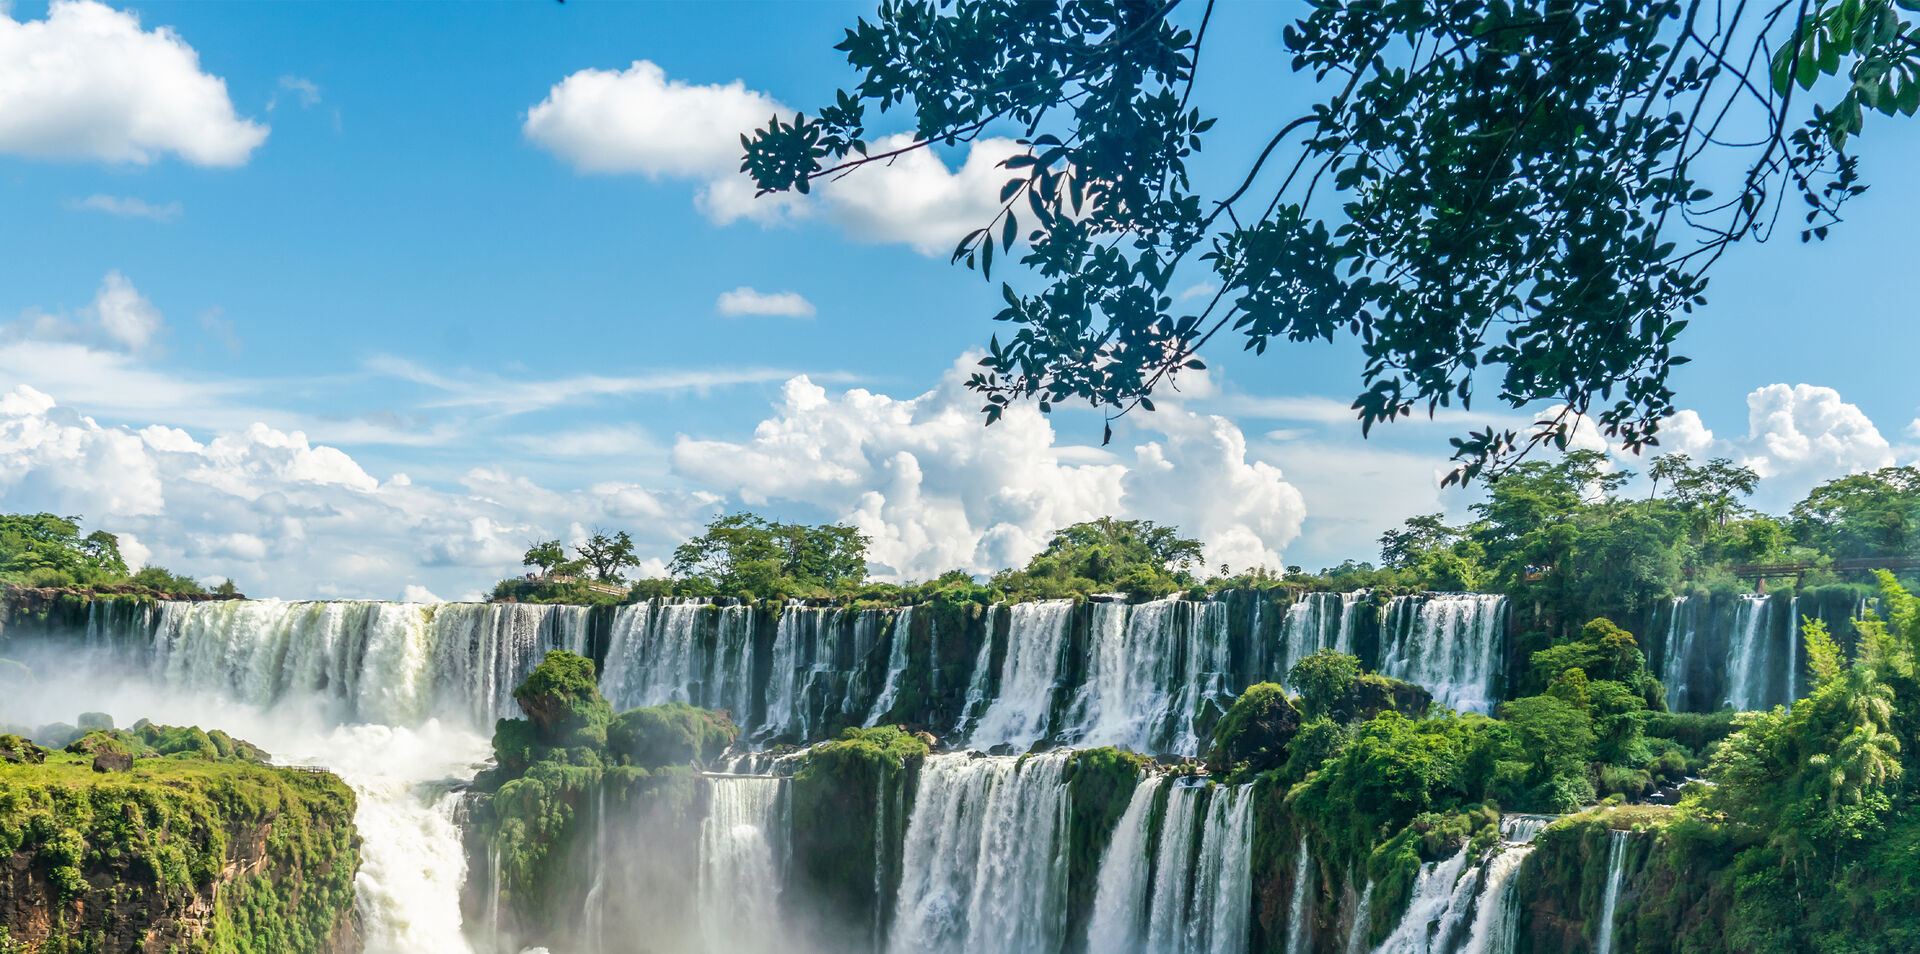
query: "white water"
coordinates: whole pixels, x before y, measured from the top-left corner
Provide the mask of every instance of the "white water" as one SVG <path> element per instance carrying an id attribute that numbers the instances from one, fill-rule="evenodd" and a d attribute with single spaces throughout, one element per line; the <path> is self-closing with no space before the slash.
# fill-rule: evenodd
<path id="1" fill-rule="evenodd" d="M 1007 645 L 1001 668 L 998 692 L 969 735 L 969 745 L 984 751 L 1000 745 L 1011 745 L 1022 752 L 1047 735 L 1073 608 L 1072 600 L 1017 603 L 1006 608 L 1009 618 Z"/>
<path id="2" fill-rule="evenodd" d="M 752 679 L 754 660 L 753 633 L 754 609 L 745 605 L 715 606 L 704 601 L 664 600 L 619 606 L 614 612 L 601 682 L 602 691 L 617 710 L 677 701 L 728 712 L 739 726 L 750 729 L 755 713 Z"/>
<path id="3" fill-rule="evenodd" d="M 1103 855 L 1092 915 L 1088 927 L 1088 951 L 1129 954 L 1138 950 L 1145 919 L 1150 884 L 1147 853 L 1152 805 L 1164 779 L 1158 775 L 1143 780 L 1137 785 Z"/>
<path id="4" fill-rule="evenodd" d="M 1290 606 L 1281 627 L 1281 664 L 1273 671 L 1282 681 L 1299 660 L 1317 651 L 1329 649 L 1351 654 L 1354 647 L 1355 626 L 1359 615 L 1358 604 L 1368 595 L 1365 590 L 1345 593 L 1314 592 L 1304 594 Z"/>
<path id="5" fill-rule="evenodd" d="M 1614 920 L 1624 877 L 1624 859 L 1629 833 L 1622 830 L 1609 831 L 1608 875 L 1595 943 L 1595 954 L 1612 954 L 1614 935 Z"/>
<path id="6" fill-rule="evenodd" d="M 923 766 L 905 840 L 902 879 L 895 901 L 894 923 L 888 950 L 894 954 L 1027 954 L 1060 949 L 1065 933 L 1066 860 L 1065 851 L 1067 805 L 1064 771 L 1069 753 L 1055 752 L 1023 759 L 955 754 L 929 757 Z"/>
<path id="7" fill-rule="evenodd" d="M 779 882 L 777 842 L 784 838 L 780 805 L 783 781 L 776 778 L 709 779 L 710 808 L 701 830 L 698 895 L 699 919 L 708 954 L 776 950 L 781 934 L 778 906 Z"/>
<path id="8" fill-rule="evenodd" d="M 1533 850 L 1530 846 L 1522 845 L 1501 849 L 1487 864 L 1484 884 L 1475 902 L 1475 915 L 1472 928 L 1461 954 L 1512 954 L 1518 937 L 1518 897 L 1516 875 L 1525 859 Z"/>
<path id="9" fill-rule="evenodd" d="M 1286 950 L 1288 954 L 1308 954 L 1310 940 L 1310 919 L 1308 915 L 1308 902 L 1312 894 L 1309 882 L 1311 859 L 1306 839 L 1303 835 L 1297 850 L 1289 915 L 1289 938 Z"/>
<path id="10" fill-rule="evenodd" d="M 1431 692 L 1436 703 L 1461 711 L 1490 713 L 1505 642 L 1506 598 L 1498 595 L 1467 593 L 1440 593 L 1395 598 L 1388 608 L 1382 640 L 1381 672 L 1390 677 L 1422 685 Z"/>
<path id="11" fill-rule="evenodd" d="M 1154 863 L 1145 937 L 1129 931 L 1112 950 L 1150 954 L 1243 954 L 1247 946 L 1251 900 L 1251 873 L 1248 861 L 1251 838 L 1251 795 L 1248 786 L 1208 788 L 1178 783 L 1170 791 L 1160 831 L 1159 851 Z"/>
<path id="12" fill-rule="evenodd" d="M 1367 954 L 1367 938 L 1371 924 L 1373 882 L 1369 879 L 1360 895 L 1351 923 L 1348 941 L 1344 950 L 1346 954 Z"/>
<path id="13" fill-rule="evenodd" d="M 1393 932 L 1374 949 L 1375 954 L 1443 954 L 1449 949 L 1451 931 L 1462 915 L 1456 911 L 1470 904 L 1475 872 L 1464 872 L 1467 860 L 1465 851 L 1446 859 L 1423 865 L 1417 874 L 1408 907 Z M 1468 893 L 1462 898 L 1459 888 L 1464 885 Z"/>
<path id="14" fill-rule="evenodd" d="M 913 607 L 908 606 L 901 608 L 893 623 L 885 681 L 881 692 L 863 723 L 867 727 L 875 726 L 890 713 L 897 695 L 899 679 L 907 667 Z"/>
<path id="15" fill-rule="evenodd" d="M 1802 657 L 1803 641 L 1800 631 L 1802 622 L 1797 609 L 1798 597 L 1796 593 L 1789 601 L 1788 626 L 1788 636 L 1790 643 L 1790 651 L 1787 704 L 1791 705 L 1800 699 L 1801 674 L 1805 665 Z"/>
<path id="16" fill-rule="evenodd" d="M 1061 742 L 1080 747 L 1116 746 L 1142 753 L 1196 755 L 1201 744 L 1193 723 L 1196 716 L 1209 705 L 1224 709 L 1231 703 L 1227 608 L 1224 603 L 1190 601 L 1172 597 L 1140 604 L 1093 603 L 1087 678 L 1069 705 Z"/>
<path id="17" fill-rule="evenodd" d="M 1762 706 L 1769 651 L 1768 645 L 1771 599 L 1763 595 L 1743 595 L 1736 606 L 1729 647 L 1727 704 L 1736 711 L 1756 709 Z"/>
<path id="18" fill-rule="evenodd" d="M 1674 712 L 1690 711 L 1689 673 L 1698 627 L 1695 608 L 1689 597 L 1676 597 L 1671 600 L 1661 677 L 1667 688 L 1669 706 Z"/>
<path id="19" fill-rule="evenodd" d="M 1499 823 L 1503 842 L 1515 845 L 1531 844 L 1537 834 L 1547 826 L 1558 820 L 1562 816 L 1534 814 L 1509 814 L 1501 816 Z"/>

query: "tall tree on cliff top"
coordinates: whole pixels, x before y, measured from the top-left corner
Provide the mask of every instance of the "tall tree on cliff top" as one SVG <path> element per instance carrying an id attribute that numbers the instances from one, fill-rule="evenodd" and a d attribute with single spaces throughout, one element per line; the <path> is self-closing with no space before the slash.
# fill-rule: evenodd
<path id="1" fill-rule="evenodd" d="M 1846 200 L 1864 191 L 1848 147 L 1868 112 L 1912 116 L 1920 105 L 1920 39 L 1910 15 L 1920 0 L 1351 0 L 1315 0 L 1282 37 L 1293 69 L 1318 97 L 1304 114 L 1227 116 L 1271 130 L 1271 138 L 1220 191 L 1195 188 L 1187 164 L 1217 120 L 1188 105 L 1208 33 L 1234 29 L 1235 7 L 1206 0 L 887 0 L 837 45 L 863 79 L 812 116 L 780 117 L 748 139 L 743 167 L 765 191 L 799 190 L 910 150 L 1010 132 L 1027 148 L 1008 160 L 999 213 L 959 240 L 952 256 L 990 279 L 996 256 L 1015 252 L 1040 281 L 1030 294 L 1002 284 L 1011 338 L 995 338 L 972 381 L 990 424 L 1015 400 L 1088 401 L 1113 417 L 1144 408 L 1182 372 L 1204 367 L 1196 352 L 1223 331 L 1260 353 L 1272 342 L 1359 337 L 1367 362 L 1353 408 L 1362 427 L 1473 400 L 1485 386 L 1514 408 L 1554 401 L 1557 409 L 1528 431 L 1486 429 L 1454 439 L 1457 481 L 1498 474 L 1534 446 L 1565 447 L 1582 413 L 1629 450 L 1649 445 L 1674 403 L 1667 381 L 1686 314 L 1704 302 L 1709 269 L 1732 243 L 1767 238 L 1789 204 L 1802 241 L 1824 238 Z M 871 150 L 869 106 L 913 109 L 916 139 L 900 150 Z M 1217 290 L 1191 309 L 1169 291 L 1204 268 Z"/>

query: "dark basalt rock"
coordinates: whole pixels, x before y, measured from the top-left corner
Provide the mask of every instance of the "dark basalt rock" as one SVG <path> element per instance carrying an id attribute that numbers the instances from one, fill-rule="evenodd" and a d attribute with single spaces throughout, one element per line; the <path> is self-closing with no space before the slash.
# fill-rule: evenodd
<path id="1" fill-rule="evenodd" d="M 97 773 L 106 773 L 125 772 L 131 770 L 134 760 L 133 754 L 127 752 L 107 749 L 96 754 L 92 764 L 92 770 Z"/>

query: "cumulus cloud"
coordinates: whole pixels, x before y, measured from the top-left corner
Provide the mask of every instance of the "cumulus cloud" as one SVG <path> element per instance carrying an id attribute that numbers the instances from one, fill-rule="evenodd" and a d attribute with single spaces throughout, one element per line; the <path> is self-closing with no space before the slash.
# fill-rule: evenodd
<path id="1" fill-rule="evenodd" d="M 816 307 L 799 293 L 788 291 L 764 294 L 749 286 L 741 286 L 718 296 L 715 308 L 720 314 L 730 316 L 743 316 L 748 315 L 804 318 L 816 315 Z"/>
<path id="2" fill-rule="evenodd" d="M 587 174 L 631 174 L 696 183 L 695 205 L 710 219 L 723 225 L 743 219 L 769 224 L 821 217 L 858 241 L 907 244 L 926 255 L 946 254 L 964 234 L 987 223 L 998 208 L 999 189 L 1008 174 L 997 165 L 1021 148 L 1006 138 L 975 141 L 956 170 L 932 150 L 922 149 L 861 168 L 845 179 L 818 183 L 810 197 L 790 193 L 758 196 L 752 182 L 741 171 L 741 136 L 766 125 L 774 115 L 791 116 L 794 111 L 767 93 L 748 88 L 744 83 L 698 84 L 670 78 L 659 65 L 640 59 L 624 70 L 584 69 L 564 77 L 527 114 L 521 129 L 528 139 Z M 870 147 L 877 154 L 911 143 L 909 134 L 877 138 Z"/>
<path id="3" fill-rule="evenodd" d="M 1812 385 L 1776 383 L 1755 389 L 1747 396 L 1748 424 L 1746 435 L 1720 439 L 1693 410 L 1682 410 L 1662 424 L 1660 452 L 1682 452 L 1694 458 L 1725 457 L 1753 469 L 1763 478 L 1757 496 L 1761 505 L 1779 507 L 1798 499 L 1816 484 L 1842 476 L 1874 470 L 1895 464 L 1895 450 L 1867 415 L 1832 388 Z"/>
<path id="4" fill-rule="evenodd" d="M 165 329 L 163 314 L 117 269 L 105 275 L 91 303 L 72 316 L 30 311 L 18 321 L 0 327 L 5 337 L 50 342 L 78 342 L 103 346 L 111 350 L 136 354 L 152 350 Z"/>
<path id="5" fill-rule="evenodd" d="M 163 223 L 177 220 L 184 210 L 182 204 L 177 201 L 155 204 L 136 197 L 119 197 L 103 194 L 95 194 L 70 204 L 76 210 L 98 211 L 123 218 L 143 218 Z"/>
<path id="6" fill-rule="evenodd" d="M 0 5 L 0 151 L 41 158 L 148 164 L 170 152 L 197 166 L 243 165 L 268 135 L 268 127 L 237 116 L 223 79 L 202 71 L 197 52 L 169 27 L 143 31 L 137 13 L 119 11 L 92 0 L 54 0 L 44 20 L 16 20 Z"/>
<path id="7" fill-rule="evenodd" d="M 1225 419 L 1165 406 L 1144 425 L 1157 430 L 1132 449 L 1132 461 L 1098 448 L 1059 445 L 1048 419 L 1031 407 L 1017 406 L 993 427 L 982 427 L 975 400 L 963 387 L 973 358 L 962 358 L 933 391 L 905 400 L 856 388 L 835 396 L 802 375 L 788 382 L 773 414 L 744 442 L 679 439 L 671 456 L 676 473 L 754 506 L 777 500 L 811 505 L 868 533 L 877 573 L 891 578 L 924 578 L 955 567 L 979 573 L 1022 564 L 1044 546 L 1058 527 L 1107 514 L 1174 522 L 1206 543 L 1209 559 L 1244 566 L 1279 563 L 1279 551 L 1298 534 L 1304 509 L 1297 491 L 1271 465 L 1249 461 L 1239 429 Z"/>
<path id="8" fill-rule="evenodd" d="M 445 490 L 418 484 L 402 475 L 378 480 L 345 452 L 261 423 L 202 439 L 183 429 L 154 425 L 137 430 L 103 425 L 33 387 L 21 385 L 0 396 L 0 494 L 12 508 L 83 514 L 89 526 L 113 530 L 136 559 L 200 577 L 231 576 L 252 596 L 393 597 L 397 585 L 457 592 L 516 571 L 527 540 L 561 535 L 576 521 L 617 523 L 634 528 L 643 548 L 664 552 L 716 510 L 713 494 L 657 491 L 624 483 L 603 483 L 575 491 L 552 491 L 504 472 L 476 469 Z"/>

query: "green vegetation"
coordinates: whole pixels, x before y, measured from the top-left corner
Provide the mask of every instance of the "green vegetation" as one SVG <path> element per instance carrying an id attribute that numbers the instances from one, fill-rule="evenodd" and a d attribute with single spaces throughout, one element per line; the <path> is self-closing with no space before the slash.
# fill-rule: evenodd
<path id="1" fill-rule="evenodd" d="M 694 773 L 711 762 L 732 740 L 736 730 L 724 716 L 678 703 L 617 713 L 598 692 L 592 661 L 565 651 L 551 651 L 513 694 L 527 718 L 498 720 L 493 740 L 497 765 L 478 776 L 473 788 L 486 796 L 473 809 L 468 839 L 475 872 L 498 866 L 499 899 L 474 896 L 486 883 L 472 885 L 466 904 L 475 916 L 497 900 L 510 926 L 531 938 L 551 937 L 567 928 L 564 919 L 577 911 L 587 886 L 579 878 L 596 826 L 607 823 L 599 813 L 642 821 L 685 851 L 676 857 L 689 858 L 698 827 Z"/>
<path id="2" fill-rule="evenodd" d="M 1180 537 L 1177 528 L 1157 525 L 1150 521 L 1104 517 L 1060 529 L 1042 552 L 1031 558 L 1024 569 L 1003 571 L 993 577 L 990 586 L 1014 599 L 1057 598 L 1120 591 L 1136 598 L 1158 597 L 1199 583 L 1193 572 L 1203 564 L 1200 541 Z"/>
<path id="3" fill-rule="evenodd" d="M 892 898 L 900 876 L 897 851 L 906 831 L 916 770 L 929 752 L 928 740 L 895 727 L 847 728 L 838 739 L 812 748 L 793 777 L 791 834 L 794 866 L 790 883 L 802 909 L 811 912 L 816 950 L 851 950 L 856 942 L 869 937 L 878 912 Z"/>
<path id="4" fill-rule="evenodd" d="M 131 573 L 119 550 L 119 538 L 104 529 L 81 534 L 82 517 L 41 514 L 0 514 L 0 583 L 37 588 L 76 589 L 113 593 L 159 595 L 208 593 L 207 589 L 198 582 L 153 565 Z M 222 595 L 238 595 L 232 580 L 223 581 L 213 592 Z"/>
<path id="5" fill-rule="evenodd" d="M 10 925 L 10 939 L 46 953 L 137 949 L 150 938 L 170 950 L 227 954 L 334 951 L 352 931 L 353 881 L 358 862 L 353 793 L 330 774 L 267 767 L 259 750 L 217 731 L 142 723 L 129 730 L 96 729 L 60 752 L 34 748 L 17 737 L 0 737 L 0 746 L 25 757 L 0 762 L 0 857 L 44 871 L 51 897 L 6 897 L 8 911 L 44 902 L 54 913 L 45 933 L 31 923 Z"/>
<path id="6" fill-rule="evenodd" d="M 684 595 L 735 595 L 751 597 L 826 595 L 857 587 L 866 580 L 866 536 L 849 527 L 834 525 L 812 526 L 769 521 L 752 514 L 739 513 L 718 517 L 707 525 L 705 532 L 676 548 L 670 568 L 675 581 L 675 592 Z"/>

